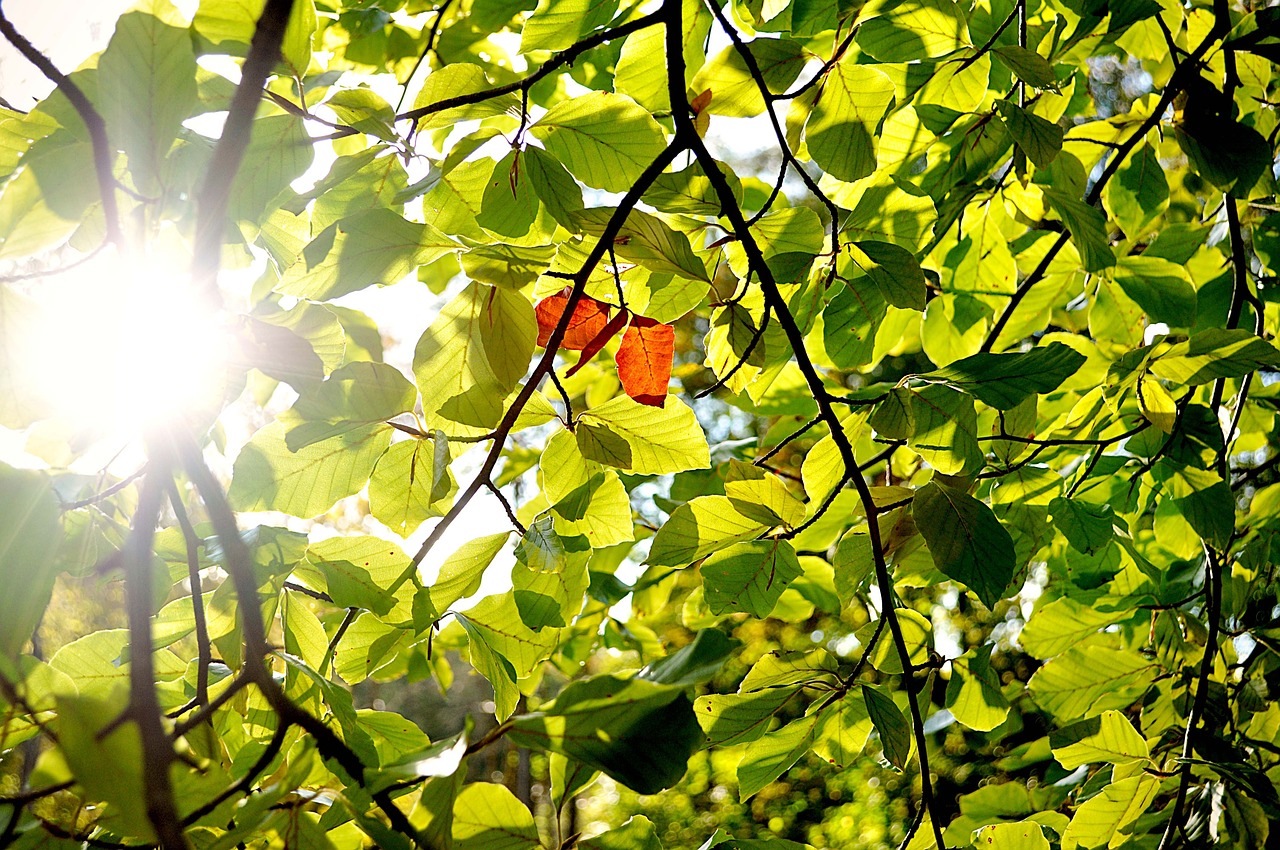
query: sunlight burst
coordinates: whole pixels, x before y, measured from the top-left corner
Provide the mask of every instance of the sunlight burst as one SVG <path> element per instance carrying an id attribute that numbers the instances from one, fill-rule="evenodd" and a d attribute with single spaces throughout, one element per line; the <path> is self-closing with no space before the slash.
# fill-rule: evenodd
<path id="1" fill-rule="evenodd" d="M 131 438 L 185 418 L 195 417 L 220 402 L 225 390 L 232 338 L 220 314 L 195 297 L 189 286 L 185 261 L 160 256 L 114 257 L 93 260 L 71 274 L 44 282 L 33 294 L 41 307 L 41 318 L 29 342 L 34 372 L 30 379 L 58 415 L 74 425 L 107 436 Z"/>

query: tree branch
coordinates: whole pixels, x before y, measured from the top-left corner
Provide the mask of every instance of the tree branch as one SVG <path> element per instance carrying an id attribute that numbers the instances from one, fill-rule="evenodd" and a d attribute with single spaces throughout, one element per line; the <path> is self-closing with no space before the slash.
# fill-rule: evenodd
<path id="1" fill-rule="evenodd" d="M 128 715 L 139 728 L 142 747 L 142 768 L 146 813 L 162 850 L 185 850 L 188 846 L 177 810 L 169 770 L 175 756 L 172 743 L 162 724 L 162 715 L 156 695 L 151 626 L 153 589 L 152 568 L 154 531 L 160 515 L 166 480 L 171 481 L 169 467 L 153 453 L 149 465 L 150 470 L 142 488 L 138 507 L 134 514 L 133 529 L 125 548 L 126 597 L 130 653 L 130 697 Z"/>
<path id="2" fill-rule="evenodd" d="M 217 281 L 231 190 L 252 134 L 253 123 L 267 78 L 279 60 L 281 46 L 294 0 L 267 0 L 257 23 L 246 60 L 242 68 L 241 80 L 231 101 L 221 137 L 215 147 L 198 197 L 192 277 L 198 294 L 209 299 L 210 304 L 220 303 Z"/>
<path id="3" fill-rule="evenodd" d="M 504 444 L 521 412 L 541 381 L 553 370 L 555 359 L 577 304 L 584 295 L 587 280 L 620 232 L 630 212 L 639 202 L 644 192 L 687 146 L 677 137 L 644 171 L 620 201 L 597 241 L 577 273 L 572 276 L 573 284 L 563 312 L 546 343 L 544 354 L 515 398 L 492 435 L 494 442 L 480 468 L 466 489 L 459 494 L 453 506 L 432 530 L 407 567 L 389 588 L 392 593 L 414 576 L 423 560 L 482 487 L 489 481 L 500 458 Z"/>
<path id="4" fill-rule="evenodd" d="M 893 588 L 876 519 L 879 513 L 866 482 L 860 473 L 854 450 L 831 404 L 821 378 L 806 351 L 803 333 L 795 322 L 758 245 L 726 180 L 693 125 L 684 94 L 684 66 L 681 42 L 681 0 L 664 0 L 662 11 L 665 17 L 669 97 L 672 103 L 677 139 L 684 137 L 721 201 L 723 212 L 741 243 L 750 265 L 756 272 L 765 296 L 766 304 L 772 308 L 788 339 L 800 369 L 838 448 L 847 476 L 855 485 L 867 516 L 877 582 L 884 600 L 892 636 L 902 664 L 904 678 L 909 680 L 915 669 L 899 624 L 891 612 Z M 922 794 L 925 805 L 932 809 L 934 804 L 923 721 L 915 693 L 907 688 L 921 770 Z M 937 848 L 944 850 L 945 846 L 938 818 L 932 818 Z"/>
<path id="5" fill-rule="evenodd" d="M 480 92 L 451 97 L 398 114 L 396 120 L 415 120 L 453 108 L 479 103 L 511 93 L 529 91 L 535 84 L 563 66 L 570 64 L 587 51 L 615 39 L 621 38 L 660 22 L 660 14 L 655 12 L 588 37 L 554 56 L 531 74 L 517 81 Z"/>

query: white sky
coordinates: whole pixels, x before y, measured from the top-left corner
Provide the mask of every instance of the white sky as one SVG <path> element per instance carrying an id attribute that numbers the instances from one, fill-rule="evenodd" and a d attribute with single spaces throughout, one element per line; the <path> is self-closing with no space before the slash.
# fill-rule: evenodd
<path id="1" fill-rule="evenodd" d="M 3 4 L 5 14 L 12 24 L 65 73 L 73 70 L 88 56 L 103 49 L 109 41 L 114 21 L 132 4 L 129 0 L 9 0 Z M 52 90 L 52 84 L 6 42 L 0 40 L 0 94 L 19 109 L 28 109 Z"/>

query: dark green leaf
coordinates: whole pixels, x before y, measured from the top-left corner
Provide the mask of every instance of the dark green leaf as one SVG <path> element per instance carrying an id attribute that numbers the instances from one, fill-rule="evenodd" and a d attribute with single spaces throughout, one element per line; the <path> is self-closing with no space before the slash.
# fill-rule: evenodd
<path id="1" fill-rule="evenodd" d="M 1086 358 L 1075 350 L 1061 343 L 1053 342 L 1024 353 L 1010 354 L 993 354 L 981 353 L 955 362 L 945 368 L 922 376 L 926 378 L 939 378 L 959 387 L 991 406 L 1001 410 L 1010 410 L 1032 395 L 1052 392 L 1085 363 Z"/>
<path id="2" fill-rule="evenodd" d="M 916 523 L 927 544 L 937 566 L 946 575 L 966 585 L 989 609 L 1004 596 L 1013 576 L 1016 564 L 1012 539 L 987 506 L 966 493 L 931 481 L 917 491 L 912 508 Z"/>

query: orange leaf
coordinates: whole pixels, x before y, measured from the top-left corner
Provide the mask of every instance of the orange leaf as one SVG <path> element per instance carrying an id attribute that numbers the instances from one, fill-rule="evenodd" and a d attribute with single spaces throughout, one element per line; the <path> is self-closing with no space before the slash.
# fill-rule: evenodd
<path id="1" fill-rule="evenodd" d="M 592 341 L 582 348 L 582 352 L 577 363 L 567 371 L 566 377 L 571 377 L 592 359 L 626 324 L 630 314 L 626 309 L 621 309 L 601 330 Z"/>
<path id="2" fill-rule="evenodd" d="M 572 350 L 581 350 L 590 344 L 604 328 L 609 318 L 609 305 L 584 295 L 576 304 L 560 348 Z M 536 305 L 535 312 L 538 325 L 537 345 L 545 347 L 554 329 L 561 319 L 567 305 L 570 289 L 543 299 Z"/>
<path id="3" fill-rule="evenodd" d="M 672 368 L 674 345 L 674 327 L 637 315 L 627 329 L 615 359 L 624 391 L 638 403 L 662 408 L 666 396 Z"/>

